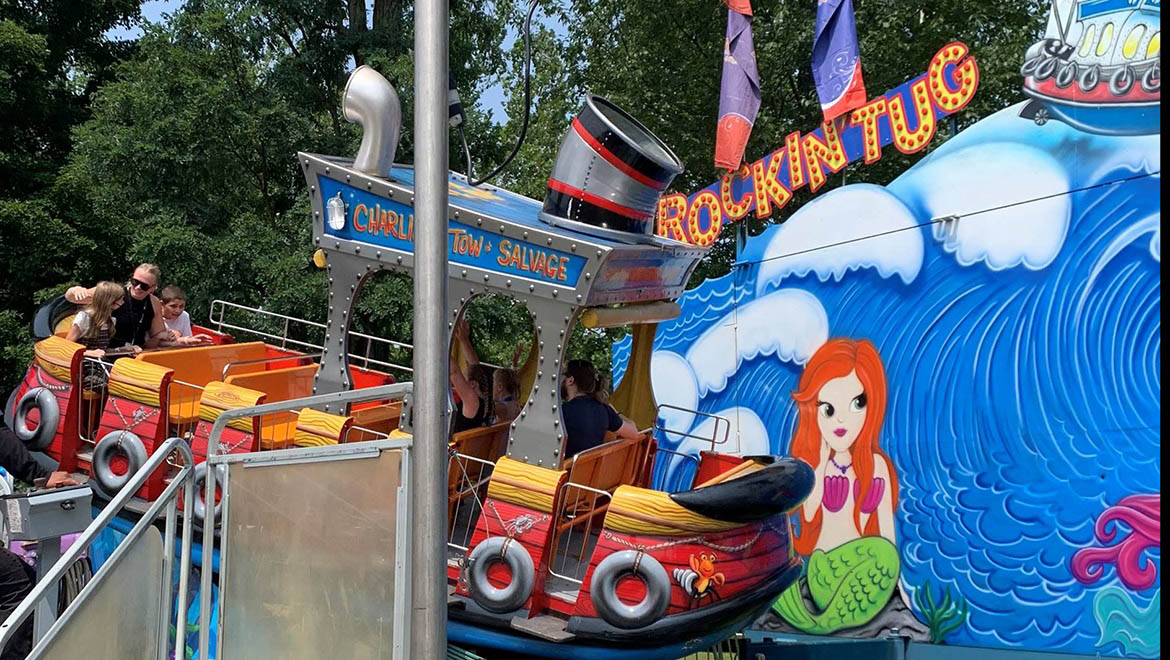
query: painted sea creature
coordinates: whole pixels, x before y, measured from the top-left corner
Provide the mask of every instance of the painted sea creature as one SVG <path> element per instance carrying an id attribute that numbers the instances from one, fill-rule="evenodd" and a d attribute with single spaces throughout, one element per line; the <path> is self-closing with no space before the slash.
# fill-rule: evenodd
<path id="1" fill-rule="evenodd" d="M 1093 615 L 1100 629 L 1100 637 L 1096 645 L 1104 651 L 1109 651 L 1114 643 L 1120 645 L 1120 652 L 1127 657 L 1134 656 L 1146 658 L 1160 658 L 1160 589 L 1156 591 L 1150 603 L 1145 608 L 1138 605 L 1127 591 L 1115 585 L 1109 585 L 1098 591 L 1093 602 Z"/>
<path id="2" fill-rule="evenodd" d="M 718 598 L 715 587 L 723 585 L 725 581 L 724 574 L 715 570 L 716 555 L 701 552 L 697 555 L 691 555 L 689 559 L 690 569 L 675 569 L 673 573 L 675 579 L 694 602 L 706 597 Z"/>
<path id="3" fill-rule="evenodd" d="M 1117 536 L 1119 523 L 1129 526 L 1130 532 L 1115 544 L 1102 547 L 1088 547 L 1078 550 L 1072 557 L 1072 573 L 1077 580 L 1085 584 L 1091 584 L 1103 578 L 1105 565 L 1114 563 L 1121 583 L 1133 591 L 1140 591 L 1151 587 L 1157 582 L 1157 565 L 1143 554 L 1149 549 L 1160 547 L 1160 494 L 1138 494 L 1128 496 L 1104 511 L 1096 521 L 1094 530 L 1097 541 L 1104 544 L 1112 543 Z"/>
<path id="4" fill-rule="evenodd" d="M 969 612 L 965 599 L 959 594 L 952 600 L 951 590 L 948 586 L 936 603 L 931 583 L 928 579 L 922 587 L 915 592 L 914 597 L 915 603 L 925 619 L 929 627 L 931 643 L 944 643 L 947 636 L 965 625 Z"/>

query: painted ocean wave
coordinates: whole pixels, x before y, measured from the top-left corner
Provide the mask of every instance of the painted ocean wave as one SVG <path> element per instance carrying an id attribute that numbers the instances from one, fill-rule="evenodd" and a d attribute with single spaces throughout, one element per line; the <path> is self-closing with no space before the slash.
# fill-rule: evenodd
<path id="1" fill-rule="evenodd" d="M 946 167 L 947 156 L 978 142 L 1018 142 L 1047 152 L 1066 169 L 1068 215 L 1057 250 L 1038 251 L 1020 244 L 1019 254 L 1042 254 L 1043 259 L 1010 259 L 1012 245 L 994 244 L 990 261 L 957 258 L 962 246 L 944 241 L 929 226 L 921 229 L 925 253 L 912 282 L 871 269 L 850 270 L 840 280 L 788 272 L 780 282 L 759 284 L 756 264 L 707 284 L 682 299 L 683 316 L 661 327 L 656 347 L 685 355 L 712 322 L 780 287 L 803 289 L 815 295 L 827 313 L 830 337 L 867 338 L 876 344 L 885 364 L 891 394 L 881 441 L 897 467 L 902 488 L 897 522 L 905 585 L 955 584 L 971 608 L 968 624 L 949 639 L 954 643 L 1093 653 L 1105 633 L 1094 617 L 1093 598 L 1100 590 L 1074 579 L 1069 560 L 1077 550 L 1094 544 L 1094 518 L 1107 507 L 1134 493 L 1160 492 L 1160 229 L 1151 229 L 1151 218 L 1160 218 L 1158 137 L 1112 138 L 1082 134 L 1052 121 L 1042 128 L 1006 110 L 957 135 L 888 187 L 924 222 L 930 219 L 927 188 L 961 185 L 961 173 Z M 799 365 L 762 354 L 744 360 L 722 389 L 700 397 L 698 410 L 710 413 L 742 407 L 755 413 L 766 428 L 772 451 L 786 454 L 796 420 L 791 395 L 800 375 Z M 959 219 L 976 238 L 982 213 Z M 1160 588 L 1160 578 L 1134 598 L 1147 599 Z M 1145 558 L 1160 566 L 1160 551 L 1153 547 Z M 1023 232 L 1016 240 L 1050 240 Z M 985 195 L 989 209 L 999 201 L 992 191 Z M 748 245 L 769 241 L 771 228 Z M 776 318 L 776 333 L 785 333 L 783 318 Z"/>

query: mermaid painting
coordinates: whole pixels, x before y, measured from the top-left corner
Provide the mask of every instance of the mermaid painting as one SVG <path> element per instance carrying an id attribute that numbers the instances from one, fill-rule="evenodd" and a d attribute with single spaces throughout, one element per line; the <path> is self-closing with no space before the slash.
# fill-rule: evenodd
<path id="1" fill-rule="evenodd" d="M 898 494 L 898 482 L 894 466 L 878 444 L 887 406 L 887 385 L 882 361 L 874 345 L 867 340 L 831 339 L 821 346 L 809 360 L 793 395 L 798 411 L 798 422 L 790 453 L 815 467 L 815 487 L 797 512 L 799 531 L 794 540 L 796 552 L 807 557 L 807 576 L 784 592 L 773 605 L 773 610 L 794 627 L 809 634 L 827 634 L 868 623 L 893 596 L 901 569 L 893 524 Z M 801 593 L 801 581 L 806 585 L 814 609 L 807 607 Z"/>

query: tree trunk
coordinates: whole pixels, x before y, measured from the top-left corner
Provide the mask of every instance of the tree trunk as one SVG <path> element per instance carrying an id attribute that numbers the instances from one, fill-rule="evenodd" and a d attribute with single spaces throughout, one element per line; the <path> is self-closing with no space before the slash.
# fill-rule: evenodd
<path id="1" fill-rule="evenodd" d="M 365 31 L 367 27 L 367 23 L 366 8 L 364 0 L 347 0 L 348 9 L 347 10 L 349 21 L 349 29 L 352 34 L 357 35 Z"/>
<path id="2" fill-rule="evenodd" d="M 375 0 L 373 10 L 373 26 L 375 30 L 391 26 L 396 17 L 400 14 L 400 8 L 403 0 Z"/>
<path id="3" fill-rule="evenodd" d="M 351 54 L 355 62 L 355 66 L 360 66 L 364 64 L 364 59 L 361 54 L 361 50 L 360 45 L 364 42 L 360 37 L 367 29 L 365 0 L 347 0 L 347 9 L 349 21 L 349 31 L 352 38 L 351 43 L 352 50 Z"/>

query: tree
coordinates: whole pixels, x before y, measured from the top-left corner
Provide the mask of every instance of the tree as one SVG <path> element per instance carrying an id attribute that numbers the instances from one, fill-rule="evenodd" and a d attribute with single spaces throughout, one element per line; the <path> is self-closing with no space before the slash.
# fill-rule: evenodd
<path id="1" fill-rule="evenodd" d="M 128 25 L 140 15 L 137 0 L 91 0 L 81 3 L 23 2 L 0 0 L 0 241 L 5 257 L 0 264 L 0 378 L 12 384 L 27 366 L 31 353 L 29 321 L 36 306 L 64 282 L 86 273 L 98 247 L 82 225 L 69 221 L 75 216 L 85 217 L 84 211 L 70 206 L 76 201 L 55 191 L 56 176 L 71 154 L 71 130 L 88 117 L 94 92 L 111 77 L 112 64 L 133 50 L 133 43 L 112 41 L 104 35 L 116 25 Z"/>

